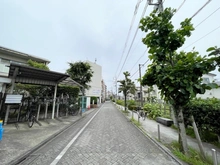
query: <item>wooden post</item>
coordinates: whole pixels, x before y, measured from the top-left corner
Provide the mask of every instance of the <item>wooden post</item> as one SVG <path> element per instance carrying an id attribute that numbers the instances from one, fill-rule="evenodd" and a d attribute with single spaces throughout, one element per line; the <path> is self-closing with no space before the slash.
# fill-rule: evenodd
<path id="1" fill-rule="evenodd" d="M 47 119 L 47 115 L 48 107 L 48 102 L 46 102 L 45 109 L 45 114 L 44 118 Z"/>
<path id="2" fill-rule="evenodd" d="M 57 107 L 56 116 L 57 119 L 59 116 L 59 103 L 57 103 Z"/>
<path id="3" fill-rule="evenodd" d="M 36 120 L 37 122 L 39 120 L 39 116 L 40 112 L 41 104 L 39 104 L 38 107 L 37 115 Z"/>
<path id="4" fill-rule="evenodd" d="M 213 161 L 213 165 L 218 165 L 217 158 L 216 150 L 214 149 L 212 149 L 212 155 Z"/>
<path id="5" fill-rule="evenodd" d="M 57 89 L 57 85 L 56 83 L 55 87 L 53 100 L 52 113 L 52 119 L 54 119 L 55 109 L 56 99 Z"/>
<path id="6" fill-rule="evenodd" d="M 15 86 L 15 79 L 18 73 L 19 68 L 15 68 L 15 70 L 13 74 L 13 77 L 11 81 L 11 87 L 9 93 L 12 94 Z M 8 120 L 9 113 L 10 107 L 10 105 L 8 105 L 6 111 L 5 120 L 4 121 L 4 125 L 6 125 Z"/>
<path id="7" fill-rule="evenodd" d="M 193 116 L 191 116 L 192 123 L 195 135 L 196 135 L 196 137 L 200 151 L 203 158 L 206 159 L 206 157 L 202 142 L 200 137 L 199 134 L 195 121 Z"/>

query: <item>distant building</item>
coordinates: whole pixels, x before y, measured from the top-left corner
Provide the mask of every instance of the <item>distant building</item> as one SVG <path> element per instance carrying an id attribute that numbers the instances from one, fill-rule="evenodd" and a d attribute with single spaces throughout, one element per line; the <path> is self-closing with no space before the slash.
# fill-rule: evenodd
<path id="1" fill-rule="evenodd" d="M 91 68 L 92 69 L 94 73 L 93 72 L 93 77 L 91 78 L 91 82 L 87 84 L 92 87 L 89 87 L 91 88 L 85 91 L 85 95 L 87 96 L 87 107 L 90 106 L 90 98 L 93 97 L 97 97 L 98 99 L 98 103 L 100 103 L 105 100 L 106 94 L 106 87 L 102 78 L 102 67 L 94 62 L 89 61 L 85 61 L 90 64 Z"/>
<path id="2" fill-rule="evenodd" d="M 215 97 L 216 98 L 220 99 L 220 88 L 213 88 L 215 89 L 207 90 L 206 91 L 204 94 L 197 94 L 197 96 L 196 97 L 204 99 L 209 98 Z M 215 82 L 215 76 L 217 75 L 211 73 L 203 75 L 202 80 L 203 78 L 202 83 L 208 84 L 214 82 L 220 86 L 220 82 Z"/>
<path id="3" fill-rule="evenodd" d="M 160 92 L 157 86 L 155 85 L 153 85 L 153 88 L 151 88 L 148 86 L 142 86 L 142 91 L 143 101 L 145 102 L 150 98 L 154 98 L 155 101 L 159 101 L 160 103 L 161 99 Z M 137 86 L 136 89 L 137 90 L 135 95 L 130 94 L 128 99 L 133 99 L 139 101 L 140 101 L 141 97 L 140 86 Z"/>
<path id="4" fill-rule="evenodd" d="M 160 91 L 156 85 L 153 85 L 153 90 L 149 93 L 148 91 L 149 87 L 147 86 L 142 87 L 143 95 L 143 99 L 146 100 L 146 98 L 150 96 L 150 97 L 154 97 L 158 102 L 163 101 L 161 97 Z M 209 90 L 208 90 L 203 94 L 197 94 L 196 97 L 199 98 L 205 99 L 214 97 L 220 99 L 220 88 L 216 88 L 213 89 Z M 214 82 L 218 84 L 219 86 L 220 87 L 220 82 L 215 82 L 215 76 L 217 75 L 210 73 L 206 74 L 205 73 L 202 77 L 202 83 L 204 83 L 206 84 Z M 136 88 L 138 89 L 136 97 L 139 99 L 140 97 L 140 87 Z"/>
<path id="5" fill-rule="evenodd" d="M 105 102 L 107 97 L 107 87 L 104 82 L 104 80 L 101 81 L 102 86 L 101 97 L 101 102 Z"/>

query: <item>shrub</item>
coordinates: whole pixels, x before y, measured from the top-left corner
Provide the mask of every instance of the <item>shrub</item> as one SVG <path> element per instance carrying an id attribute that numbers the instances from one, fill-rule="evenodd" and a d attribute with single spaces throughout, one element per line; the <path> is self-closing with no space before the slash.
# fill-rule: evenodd
<path id="1" fill-rule="evenodd" d="M 124 100 L 117 100 L 116 103 L 117 104 L 124 106 Z"/>
<path id="2" fill-rule="evenodd" d="M 90 101 L 90 105 L 91 103 L 92 105 L 94 100 L 94 104 L 97 104 L 97 97 L 92 96 Z"/>
<path id="3" fill-rule="evenodd" d="M 162 115 L 162 111 L 160 109 L 160 105 L 158 104 L 151 103 L 153 104 L 146 104 L 144 105 L 144 109 L 147 113 L 149 118 L 154 119 L 155 121 L 156 117 L 160 117 Z"/>
<path id="4" fill-rule="evenodd" d="M 220 121 L 219 123 L 220 117 L 219 119 L 220 113 L 220 100 L 216 99 L 217 98 L 205 99 L 197 98 L 192 100 L 191 100 L 189 104 L 188 105 L 184 107 L 184 118 L 186 125 L 191 125 L 190 119 L 190 115 L 193 115 L 197 126 L 203 140 L 209 142 L 214 142 L 209 140 L 217 139 L 215 138 L 217 137 L 211 133 L 213 133 L 218 134 L 216 135 L 220 136 Z"/>
<path id="5" fill-rule="evenodd" d="M 128 100 L 128 109 L 131 110 L 135 110 L 136 108 L 136 102 L 133 100 Z"/>

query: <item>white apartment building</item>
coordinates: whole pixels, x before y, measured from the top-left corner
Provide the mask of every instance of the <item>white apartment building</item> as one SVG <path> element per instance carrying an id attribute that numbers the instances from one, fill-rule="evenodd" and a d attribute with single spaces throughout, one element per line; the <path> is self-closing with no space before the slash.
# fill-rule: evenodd
<path id="1" fill-rule="evenodd" d="M 196 97 L 204 99 L 209 98 L 215 97 L 216 98 L 220 99 L 220 88 L 213 88 L 215 89 L 207 90 L 206 91 L 204 94 L 197 94 L 197 96 Z M 202 79 L 203 78 L 202 84 L 203 83 L 207 84 L 210 83 L 214 82 L 217 83 L 220 87 L 220 83 L 219 82 L 215 82 L 215 76 L 217 75 L 211 73 L 203 75 Z"/>
<path id="2" fill-rule="evenodd" d="M 89 89 L 85 91 L 85 95 L 87 96 L 87 107 L 91 106 L 90 105 L 90 97 L 97 97 L 98 99 L 98 103 L 101 103 L 102 99 L 102 85 L 103 87 L 102 80 L 102 67 L 94 62 L 88 61 L 84 61 L 90 64 L 91 68 L 92 69 L 94 73 L 93 72 L 93 77 L 91 78 L 91 82 L 87 84 L 90 85 L 90 89 Z"/>
<path id="3" fill-rule="evenodd" d="M 162 100 L 160 95 L 160 91 L 156 85 L 153 85 L 153 89 L 149 88 L 151 87 L 146 86 L 142 86 L 142 91 L 143 101 L 147 101 L 147 100 L 149 97 L 151 98 L 153 97 L 157 100 L 154 100 L 160 102 Z M 137 90 L 135 95 L 134 97 L 131 93 L 129 96 L 129 100 L 130 99 L 140 100 L 140 87 L 136 87 Z"/>

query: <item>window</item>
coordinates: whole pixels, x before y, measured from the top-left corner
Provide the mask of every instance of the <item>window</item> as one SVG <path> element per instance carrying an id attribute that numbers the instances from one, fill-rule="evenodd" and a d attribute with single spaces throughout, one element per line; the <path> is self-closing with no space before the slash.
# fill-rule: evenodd
<path id="1" fill-rule="evenodd" d="M 8 76 L 9 70 L 10 61 L 9 60 L 1 59 L 0 60 L 0 75 Z"/>
<path id="2" fill-rule="evenodd" d="M 203 78 L 202 83 L 207 84 L 211 83 L 210 82 L 209 78 Z"/>
<path id="3" fill-rule="evenodd" d="M 137 93 L 138 97 L 139 100 L 141 96 L 140 93 L 141 92 Z"/>

